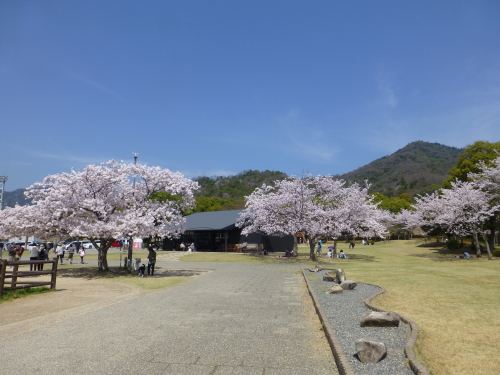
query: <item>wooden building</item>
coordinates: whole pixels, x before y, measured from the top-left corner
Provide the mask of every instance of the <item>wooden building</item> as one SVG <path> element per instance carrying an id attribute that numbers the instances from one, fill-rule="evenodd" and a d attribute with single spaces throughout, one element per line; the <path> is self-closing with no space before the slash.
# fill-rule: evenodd
<path id="1" fill-rule="evenodd" d="M 235 252 L 239 251 L 239 245 L 245 242 L 260 245 L 259 248 L 272 252 L 283 252 L 287 249 L 293 249 L 293 236 L 289 235 L 285 236 L 269 236 L 259 233 L 253 233 L 246 236 L 241 234 L 242 228 L 235 227 L 243 210 L 229 210 L 227 211 L 222 211 L 202 212 L 193 214 L 186 217 L 186 229 L 181 238 L 181 240 L 187 245 L 194 242 L 197 251 Z"/>

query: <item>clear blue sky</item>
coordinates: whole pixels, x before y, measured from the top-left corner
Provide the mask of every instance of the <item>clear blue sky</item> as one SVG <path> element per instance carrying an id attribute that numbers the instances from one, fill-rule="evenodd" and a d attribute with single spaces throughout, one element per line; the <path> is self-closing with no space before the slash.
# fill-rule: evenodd
<path id="1" fill-rule="evenodd" d="M 477 140 L 500 141 L 500 0 L 384 1 L 290 1 L 228 1 L 42 0 L 0 0 L 0 120 L 1 138 L 0 175 L 8 175 L 7 191 L 28 186 L 50 174 L 59 173 L 112 159 L 133 161 L 132 152 L 139 152 L 139 162 L 180 171 L 188 177 L 236 174 L 246 169 L 277 170 L 292 174 L 341 174 L 357 168 L 419 139 L 461 148 Z"/>

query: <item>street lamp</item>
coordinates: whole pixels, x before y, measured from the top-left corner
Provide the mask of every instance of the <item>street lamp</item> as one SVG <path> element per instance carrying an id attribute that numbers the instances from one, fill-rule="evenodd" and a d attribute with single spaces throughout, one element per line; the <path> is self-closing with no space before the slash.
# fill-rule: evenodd
<path id="1" fill-rule="evenodd" d="M 128 256 L 127 254 L 128 262 L 128 268 L 127 272 L 130 274 L 131 274 L 132 264 L 132 250 L 133 238 L 131 235 L 129 239 Z M 133 152 L 134 161 L 134 165 L 136 165 L 137 164 L 138 152 Z M 136 177 L 134 174 L 133 187 L 133 196 L 135 192 Z"/>

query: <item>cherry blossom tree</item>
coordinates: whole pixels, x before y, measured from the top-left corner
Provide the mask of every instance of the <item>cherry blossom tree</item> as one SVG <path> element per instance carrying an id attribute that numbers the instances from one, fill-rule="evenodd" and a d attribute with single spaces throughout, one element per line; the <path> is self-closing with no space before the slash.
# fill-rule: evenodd
<path id="1" fill-rule="evenodd" d="M 489 195 L 488 205 L 493 206 L 500 207 L 500 156 L 492 161 L 484 161 L 479 164 L 480 172 L 474 173 L 469 173 L 468 176 L 479 189 L 486 191 Z M 496 231 L 498 231 L 498 227 L 500 220 L 500 209 L 497 209 L 493 215 L 488 220 L 486 224 L 489 231 L 488 241 L 491 249 L 494 248 Z"/>
<path id="2" fill-rule="evenodd" d="M 98 267 L 100 271 L 108 271 L 107 252 L 114 240 L 121 238 L 158 236 L 176 237 L 184 231 L 185 223 L 183 213 L 194 206 L 193 190 L 199 188 L 197 183 L 167 169 L 130 164 L 112 160 L 104 164 L 87 166 L 82 170 L 48 176 L 40 183 L 36 183 L 27 189 L 26 196 L 31 199 L 35 205 L 4 210 L 0 219 L 0 232 L 5 235 L 31 231 L 41 237 L 77 237 L 90 239 L 98 250 Z M 172 199 L 153 199 L 158 192 L 167 192 Z"/>
<path id="3" fill-rule="evenodd" d="M 451 188 L 447 189 L 442 189 L 439 194 L 435 193 L 421 197 L 416 197 L 416 202 L 417 215 L 420 219 L 421 226 L 429 228 L 428 231 L 437 226 L 441 228 L 447 233 L 452 233 L 460 236 L 471 235 L 474 239 L 476 246 L 478 257 L 481 254 L 479 244 L 478 236 L 481 235 L 485 243 L 489 259 L 493 259 L 487 239 L 487 232 L 485 224 L 492 215 L 498 210 L 498 206 L 488 204 L 491 198 L 489 193 L 478 188 L 474 182 L 464 182 L 456 180 L 455 182 L 451 182 Z"/>
<path id="4" fill-rule="evenodd" d="M 489 218 L 493 216 L 498 207 L 489 204 L 490 194 L 486 191 L 477 188 L 474 183 L 457 181 L 451 183 L 451 189 L 443 189 L 439 199 L 442 206 L 438 219 L 441 225 L 445 226 L 448 233 L 453 233 L 461 236 L 466 235 L 472 235 L 476 243 L 477 254 L 480 255 L 480 250 L 478 238 L 478 234 L 480 234 L 486 246 L 488 257 L 491 261 L 492 257 L 487 237 L 485 224 Z"/>
<path id="5" fill-rule="evenodd" d="M 373 230 L 380 232 L 386 229 L 377 221 L 378 217 L 376 206 L 370 201 L 374 198 L 367 194 L 368 187 L 363 188 L 356 184 L 346 188 L 344 180 L 337 180 L 330 176 L 312 176 L 308 175 L 301 178 L 295 177 L 290 177 L 284 180 L 275 181 L 273 185 L 263 185 L 246 198 L 246 209 L 241 215 L 238 226 L 243 227 L 242 233 L 247 234 L 255 232 L 260 232 L 270 235 L 294 235 L 300 231 L 309 239 L 310 253 L 310 258 L 315 260 L 315 246 L 321 238 L 328 236 L 337 236 L 348 233 L 353 234 Z"/>

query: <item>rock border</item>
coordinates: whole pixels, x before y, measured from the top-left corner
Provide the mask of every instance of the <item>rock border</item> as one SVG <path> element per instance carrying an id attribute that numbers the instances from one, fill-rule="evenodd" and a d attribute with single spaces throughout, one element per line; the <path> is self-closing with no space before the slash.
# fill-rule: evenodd
<path id="1" fill-rule="evenodd" d="M 302 273 L 308 289 L 309 294 L 313 301 L 317 313 L 323 325 L 325 334 L 329 342 L 340 374 L 343 375 L 355 375 L 355 374 L 349 363 L 349 361 L 329 322 L 327 317 L 319 303 L 310 285 L 306 272 L 309 269 L 303 269 Z M 411 370 L 417 375 L 431 375 L 428 371 L 417 358 L 413 350 L 418 336 L 418 327 L 416 323 L 398 313 L 402 321 L 410 325 L 411 332 L 404 348 L 405 355 L 408 358 Z M 365 283 L 363 284 L 370 285 L 380 288 L 381 290 L 373 295 L 363 300 L 366 307 L 374 311 L 383 312 L 389 312 L 389 311 L 379 308 L 371 304 L 371 300 L 383 293 L 385 293 L 386 289 L 375 284 Z"/>
<path id="2" fill-rule="evenodd" d="M 309 294 L 313 301 L 314 306 L 322 324 L 324 329 L 325 335 L 329 343 L 340 375 L 355 375 L 355 373 L 351 367 L 348 359 L 344 352 L 342 347 L 325 314 L 310 285 L 306 272 L 309 269 L 303 269 L 302 273 L 308 289 Z"/>
<path id="3" fill-rule="evenodd" d="M 413 350 L 418 336 L 418 327 L 416 323 L 409 319 L 399 314 L 401 320 L 406 323 L 410 325 L 411 331 L 410 335 L 408 339 L 404 348 L 405 355 L 408 358 L 411 370 L 417 375 L 431 375 L 428 371 L 423 365 L 417 358 Z M 366 307 L 374 311 L 383 312 L 389 312 L 389 311 L 379 308 L 371 304 L 371 300 L 380 295 L 385 293 L 386 289 L 382 287 L 375 284 L 366 283 L 364 284 L 375 286 L 381 289 L 381 290 L 370 297 L 367 298 L 363 301 Z"/>

